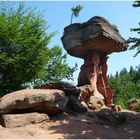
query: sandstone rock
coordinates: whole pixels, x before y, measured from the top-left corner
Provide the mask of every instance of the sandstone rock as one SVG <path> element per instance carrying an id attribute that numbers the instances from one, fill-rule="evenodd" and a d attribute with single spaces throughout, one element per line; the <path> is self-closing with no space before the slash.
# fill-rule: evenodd
<path id="1" fill-rule="evenodd" d="M 90 85 L 94 88 L 95 92 L 99 92 L 100 93 L 104 96 L 105 100 L 105 105 L 109 107 L 110 107 L 113 102 L 113 94 L 111 89 L 108 85 L 107 72 L 107 64 L 108 54 L 110 54 L 114 52 L 119 52 L 124 51 L 127 49 L 127 45 L 124 39 L 120 35 L 118 30 L 112 26 L 106 19 L 97 16 L 92 18 L 88 21 L 84 23 L 80 24 L 72 24 L 68 26 L 64 29 L 64 34 L 62 38 L 62 42 L 65 49 L 69 54 L 73 56 L 83 58 L 85 63 L 81 66 L 81 70 L 79 74 L 78 81 L 78 85 L 76 86 Z"/>
<path id="2" fill-rule="evenodd" d="M 113 104 L 111 106 L 112 111 L 118 112 L 123 110 L 122 109 L 121 105 L 117 105 Z"/>
<path id="3" fill-rule="evenodd" d="M 120 35 L 118 31 L 105 19 L 101 17 L 95 16 L 88 21 L 84 23 L 80 24 L 78 23 L 72 24 L 68 26 L 64 29 L 64 34 L 62 38 L 62 40 L 64 47 L 69 54 L 74 56 L 84 58 L 86 54 L 92 51 L 96 52 L 95 51 L 104 53 L 108 54 L 114 52 L 118 52 L 126 50 L 126 44 L 124 40 Z"/>
<path id="4" fill-rule="evenodd" d="M 97 116 L 101 119 L 106 120 L 111 122 L 114 121 L 114 113 L 109 109 L 104 109 L 100 110 L 98 113 L 97 111 Z"/>
<path id="5" fill-rule="evenodd" d="M 24 126 L 30 124 L 35 124 L 40 123 L 46 121 L 50 120 L 49 119 L 48 115 L 43 113 L 42 114 L 38 113 L 27 113 L 25 114 L 5 114 L 1 116 L 1 122 L 4 127 L 11 128 Z"/>
<path id="6" fill-rule="evenodd" d="M 105 102 L 106 106 L 110 107 L 110 106 L 113 102 L 113 94 L 111 89 L 108 85 L 107 72 L 106 56 L 104 56 L 104 57 L 94 53 L 91 57 L 85 59 L 84 64 L 81 68 L 81 70 L 78 79 L 78 86 L 80 86 L 87 85 L 87 84 L 91 85 L 94 90 L 94 93 L 101 93 L 104 98 L 105 98 Z M 88 93 L 90 93 L 89 91 Z"/>
<path id="7" fill-rule="evenodd" d="M 87 108 L 88 111 L 88 105 L 83 101 L 80 103 L 85 107 Z"/>
<path id="8" fill-rule="evenodd" d="M 90 85 L 83 85 L 85 86 L 78 87 L 80 91 L 79 99 L 82 103 L 83 100 L 85 103 L 88 102 L 91 96 L 94 95 L 95 89 Z"/>
<path id="9" fill-rule="evenodd" d="M 78 113 L 83 113 L 87 111 L 87 109 L 84 105 L 80 103 L 80 101 L 76 99 L 72 94 L 70 97 L 69 95 L 68 107 L 74 111 Z"/>
<path id="10" fill-rule="evenodd" d="M 127 121 L 127 119 L 128 119 L 126 114 L 125 113 L 121 113 L 115 112 L 108 108 L 105 108 L 101 110 L 96 113 L 97 117 L 104 123 L 109 123 L 115 125 L 121 124 Z"/>
<path id="11" fill-rule="evenodd" d="M 69 83 L 65 82 L 61 82 L 63 81 L 59 82 L 55 82 L 45 83 L 34 88 L 37 89 L 58 89 L 64 91 L 65 95 L 68 96 L 73 95 L 77 97 L 78 97 L 80 92 L 78 88 L 75 86 Z"/>
<path id="12" fill-rule="evenodd" d="M 65 95 L 63 91 L 59 90 L 54 90 L 36 89 L 24 89 L 26 90 L 21 90 L 14 92 L 8 94 L 2 97 L 0 103 L 0 114 L 10 113 L 14 113 L 35 112 L 41 112 L 49 114 L 53 114 L 61 112 L 66 106 L 68 101 L 68 97 L 66 96 Z"/>
<path id="13" fill-rule="evenodd" d="M 122 112 L 118 112 L 117 114 L 125 116 L 127 116 L 127 121 L 129 122 L 138 121 L 139 123 L 140 119 L 140 112 L 131 111 L 125 110 Z"/>
<path id="14" fill-rule="evenodd" d="M 128 109 L 132 111 L 134 111 L 136 106 L 140 101 L 137 99 L 132 99 L 128 101 Z"/>
<path id="15" fill-rule="evenodd" d="M 105 105 L 103 99 L 95 96 L 91 96 L 90 99 L 90 101 L 88 103 L 88 107 L 93 110 L 99 110 L 100 109 Z"/>
<path id="16" fill-rule="evenodd" d="M 94 110 L 102 108 L 105 104 L 104 102 L 104 98 L 103 95 L 96 91 L 95 90 L 91 85 L 87 85 L 79 87 L 80 91 L 79 101 L 80 99 L 80 101 L 85 103 L 90 109 Z"/>

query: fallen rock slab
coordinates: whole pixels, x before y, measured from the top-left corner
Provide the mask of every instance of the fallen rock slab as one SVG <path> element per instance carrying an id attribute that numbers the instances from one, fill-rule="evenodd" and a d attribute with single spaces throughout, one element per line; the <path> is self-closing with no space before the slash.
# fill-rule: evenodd
<path id="1" fill-rule="evenodd" d="M 13 113 L 18 113 L 35 112 L 40 112 L 50 114 L 55 114 L 61 112 L 66 107 L 68 100 L 68 98 L 63 91 L 59 90 L 40 89 L 39 89 L 24 89 L 26 90 L 21 90 L 14 92 L 8 94 L 2 97 L 0 103 L 0 114 Z"/>
<path id="2" fill-rule="evenodd" d="M 48 115 L 43 113 L 39 114 L 41 113 L 34 112 L 36 113 L 32 113 L 16 114 L 5 114 L 1 116 L 0 121 L 3 126 L 7 128 L 12 128 L 24 126 L 30 124 L 35 124 L 40 123 L 46 121 L 50 120 L 49 119 Z"/>

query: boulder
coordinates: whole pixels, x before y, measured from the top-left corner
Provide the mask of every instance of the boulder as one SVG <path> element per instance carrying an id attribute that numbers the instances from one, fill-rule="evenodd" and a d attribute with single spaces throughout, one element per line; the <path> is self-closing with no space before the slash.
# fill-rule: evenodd
<path id="1" fill-rule="evenodd" d="M 85 103 L 88 102 L 91 96 L 95 94 L 94 93 L 95 89 L 90 85 L 86 85 L 78 87 L 80 91 L 79 99 L 80 101 L 84 101 Z"/>
<path id="2" fill-rule="evenodd" d="M 96 113 L 97 117 L 104 121 L 109 122 L 115 122 L 116 120 L 115 119 L 115 115 L 113 111 L 107 108 L 106 108 L 104 109 L 103 109 L 98 112 L 97 111 L 97 115 Z"/>
<path id="3" fill-rule="evenodd" d="M 17 113 L 34 112 L 41 112 L 49 114 L 53 114 L 61 112 L 66 106 L 68 102 L 68 98 L 63 91 L 59 90 L 40 89 L 39 89 L 24 89 L 26 90 L 21 90 L 14 92 L 8 94 L 2 97 L 0 103 L 0 114 L 13 113 Z"/>
<path id="4" fill-rule="evenodd" d="M 58 89 L 64 91 L 65 95 L 68 96 L 73 95 L 77 97 L 79 96 L 80 90 L 78 89 L 79 88 L 67 82 L 59 81 L 61 82 L 51 82 L 45 83 L 34 88 L 37 89 Z"/>
<path id="5" fill-rule="evenodd" d="M 95 91 L 94 87 L 91 86 L 93 85 L 85 85 L 77 88 L 81 89 L 80 90 L 80 93 L 79 100 L 88 106 L 88 108 L 93 109 L 91 110 L 101 109 L 105 104 L 103 95 L 96 91 Z"/>
<path id="6" fill-rule="evenodd" d="M 105 106 L 105 104 L 102 98 L 97 97 L 95 96 L 91 96 L 89 102 L 88 103 L 88 107 L 93 110 L 98 110 Z"/>
<path id="7" fill-rule="evenodd" d="M 49 118 L 47 114 L 41 113 L 37 113 L 35 112 L 33 113 L 17 114 L 5 114 L 1 115 L 0 121 L 3 126 L 8 128 L 12 128 L 24 126 L 30 124 L 35 124 L 40 123 L 45 121 L 45 122 L 49 120 Z"/>
<path id="8" fill-rule="evenodd" d="M 136 106 L 140 103 L 140 101 L 137 99 L 132 99 L 128 101 L 128 109 L 132 111 L 134 111 Z"/>
<path id="9" fill-rule="evenodd" d="M 81 104 L 79 100 L 77 100 L 72 94 L 70 97 L 69 95 L 68 108 L 78 113 L 82 113 L 87 112 L 87 108 L 82 104 Z"/>
<path id="10" fill-rule="evenodd" d="M 127 46 L 125 41 L 121 36 L 119 33 L 120 32 L 105 19 L 102 17 L 97 16 L 93 17 L 86 22 L 84 23 L 78 23 L 72 24 L 64 28 L 64 34 L 62 38 L 62 42 L 65 49 L 69 54 L 74 56 L 77 57 L 84 58 L 86 54 L 91 52 L 91 51 L 103 53 L 108 54 L 115 52 L 125 51 Z"/>
<path id="11" fill-rule="evenodd" d="M 128 118 L 127 114 L 123 113 L 115 112 L 108 108 L 103 108 L 105 109 L 102 109 L 96 113 L 97 118 L 102 122 L 105 123 L 107 123 L 115 125 L 122 124 L 126 122 Z"/>

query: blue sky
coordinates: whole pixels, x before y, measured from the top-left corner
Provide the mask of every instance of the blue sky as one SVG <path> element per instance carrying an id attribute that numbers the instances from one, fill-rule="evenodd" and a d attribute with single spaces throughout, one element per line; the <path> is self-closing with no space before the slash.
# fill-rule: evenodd
<path id="1" fill-rule="evenodd" d="M 57 35 L 53 38 L 49 44 L 49 48 L 55 45 L 59 45 L 62 49 L 63 47 L 61 40 L 61 39 L 63 32 L 64 27 L 70 25 L 71 7 L 75 6 L 79 4 L 83 6 L 83 9 L 80 14 L 78 18 L 74 18 L 73 20 L 74 24 L 76 22 L 81 23 L 86 21 L 90 19 L 91 17 L 96 16 L 101 16 L 107 19 L 111 24 L 115 24 L 118 28 L 122 36 L 126 39 L 131 36 L 138 36 L 136 33 L 130 32 L 130 28 L 135 27 L 137 27 L 140 20 L 140 8 L 133 8 L 132 5 L 133 1 L 26 1 L 25 3 L 27 7 L 35 7 L 39 10 L 43 12 L 44 16 L 44 18 L 48 23 L 50 26 L 48 31 L 51 32 L 58 31 Z M 135 59 L 133 56 L 135 53 L 135 51 L 128 51 L 120 53 L 115 53 L 111 54 L 109 59 L 108 60 L 108 74 L 113 74 L 113 75 L 118 71 L 125 67 L 126 67 L 128 70 L 131 65 L 135 67 L 136 66 L 140 64 L 140 55 L 138 55 Z M 74 66 L 76 62 L 78 65 L 78 69 L 74 74 L 74 81 L 73 83 L 77 84 L 77 78 L 79 73 L 80 67 L 83 63 L 83 60 L 72 56 L 68 55 L 68 59 L 67 61 L 70 66 Z M 66 52 L 63 48 L 63 52 L 66 53 Z M 45 12 L 42 11 L 45 10 Z"/>

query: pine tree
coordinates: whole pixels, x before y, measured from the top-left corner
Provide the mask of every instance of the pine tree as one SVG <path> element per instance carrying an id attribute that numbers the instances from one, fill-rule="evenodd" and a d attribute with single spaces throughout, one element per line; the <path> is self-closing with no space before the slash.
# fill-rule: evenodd
<path id="1" fill-rule="evenodd" d="M 126 41 L 130 44 L 129 49 L 132 50 L 136 49 L 137 52 L 136 53 L 134 56 L 135 58 L 140 52 L 140 38 L 136 37 L 128 37 L 130 38 Z M 139 21 L 138 26 L 137 28 L 132 28 L 129 30 L 136 32 L 137 32 L 138 35 L 140 35 L 140 23 Z M 136 0 L 135 2 L 134 0 L 133 7 L 140 7 L 140 1 Z"/>

